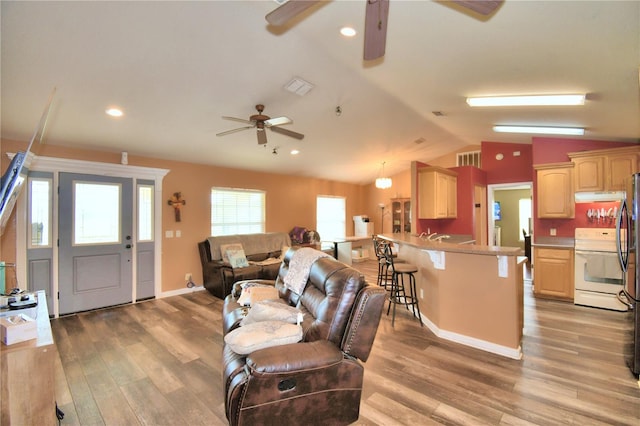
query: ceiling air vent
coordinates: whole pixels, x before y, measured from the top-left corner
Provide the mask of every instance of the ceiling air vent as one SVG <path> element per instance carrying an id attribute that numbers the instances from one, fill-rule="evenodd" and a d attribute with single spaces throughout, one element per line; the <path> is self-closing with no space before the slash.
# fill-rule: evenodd
<path id="1" fill-rule="evenodd" d="M 292 80 L 287 83 L 284 87 L 286 90 L 296 94 L 302 96 L 306 95 L 314 86 L 314 85 L 298 77 L 294 77 Z"/>
<path id="2" fill-rule="evenodd" d="M 471 151 L 469 152 L 457 153 L 457 166 L 473 166 L 481 168 L 481 151 Z"/>

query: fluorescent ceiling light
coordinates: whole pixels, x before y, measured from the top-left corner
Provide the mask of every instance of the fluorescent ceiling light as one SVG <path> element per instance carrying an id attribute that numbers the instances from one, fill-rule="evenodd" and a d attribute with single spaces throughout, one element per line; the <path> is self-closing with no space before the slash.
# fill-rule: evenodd
<path id="1" fill-rule="evenodd" d="M 493 127 L 494 132 L 519 133 L 543 134 L 566 135 L 580 136 L 584 135 L 584 128 L 555 127 L 524 126 L 510 126 L 498 125 Z"/>
<path id="2" fill-rule="evenodd" d="M 467 98 L 466 101 L 470 106 L 475 107 L 506 106 L 545 106 L 578 105 L 584 105 L 586 95 L 582 94 L 574 94 L 572 95 L 541 95 L 519 96 L 487 97 L 475 97 Z"/>

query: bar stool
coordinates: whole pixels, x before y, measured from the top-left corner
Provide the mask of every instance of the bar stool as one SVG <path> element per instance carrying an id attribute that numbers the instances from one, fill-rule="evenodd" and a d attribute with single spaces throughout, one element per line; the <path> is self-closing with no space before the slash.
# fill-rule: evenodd
<path id="1" fill-rule="evenodd" d="M 378 262 L 378 268 L 377 285 L 383 287 L 387 290 L 388 272 L 388 268 L 386 259 L 385 254 L 385 246 L 387 242 L 378 238 L 378 237 L 374 235 L 373 240 L 374 251 Z"/>
<path id="2" fill-rule="evenodd" d="M 396 304 L 404 304 L 408 311 L 410 305 L 414 318 L 415 316 L 423 327 L 421 316 L 415 278 L 414 273 L 419 272 L 416 266 L 406 262 L 397 262 L 394 258 L 390 247 L 386 246 L 384 251 L 388 272 L 392 274 L 391 288 L 387 315 L 389 315 L 391 308 L 393 304 L 392 323 L 392 327 L 394 326 L 396 309 Z M 405 275 L 409 280 L 409 293 L 407 294 L 404 283 Z"/>

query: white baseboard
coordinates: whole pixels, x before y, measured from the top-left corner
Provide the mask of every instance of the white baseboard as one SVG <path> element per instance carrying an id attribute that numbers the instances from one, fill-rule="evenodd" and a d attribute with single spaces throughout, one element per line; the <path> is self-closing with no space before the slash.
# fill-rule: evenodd
<path id="1" fill-rule="evenodd" d="M 158 296 L 158 298 L 162 298 L 180 295 L 196 292 L 205 290 L 206 289 L 202 286 L 195 286 L 191 288 L 187 288 L 187 287 L 179 289 L 163 292 Z"/>
<path id="2" fill-rule="evenodd" d="M 433 323 L 427 318 L 423 316 L 422 321 L 437 337 L 458 343 L 478 349 L 510 358 L 520 360 L 523 356 L 521 345 L 516 349 L 507 347 L 475 338 L 444 330 L 442 330 Z"/>

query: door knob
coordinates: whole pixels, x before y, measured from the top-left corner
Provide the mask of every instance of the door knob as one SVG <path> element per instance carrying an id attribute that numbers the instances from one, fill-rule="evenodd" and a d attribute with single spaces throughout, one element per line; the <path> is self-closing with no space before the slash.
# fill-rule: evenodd
<path id="1" fill-rule="evenodd" d="M 131 249 L 132 247 L 132 245 L 131 244 L 127 244 L 125 247 L 128 249 Z"/>

